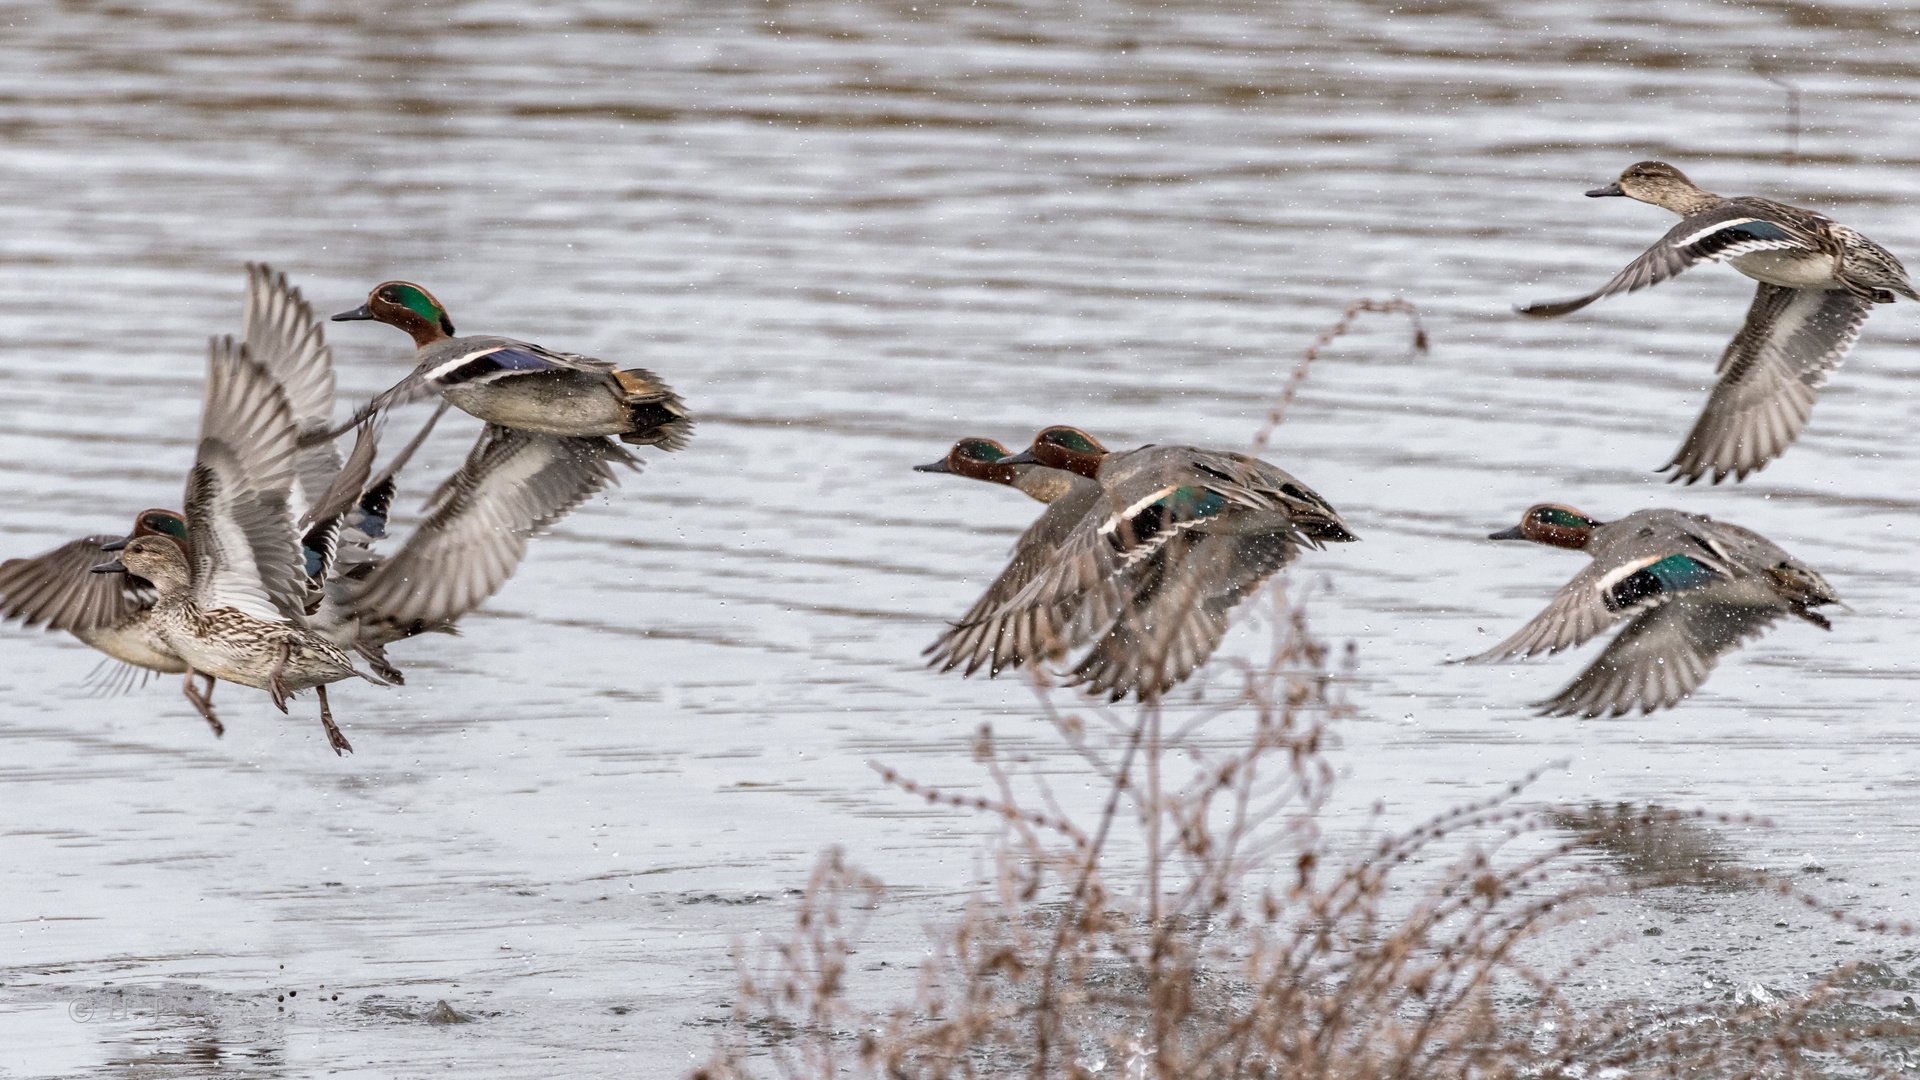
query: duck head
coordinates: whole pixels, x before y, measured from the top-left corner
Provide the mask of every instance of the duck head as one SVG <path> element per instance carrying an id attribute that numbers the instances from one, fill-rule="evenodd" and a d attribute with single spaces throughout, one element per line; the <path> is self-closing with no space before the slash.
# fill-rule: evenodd
<path id="1" fill-rule="evenodd" d="M 1567 506 L 1558 504 L 1538 504 L 1527 510 L 1518 526 L 1488 535 L 1491 540 L 1525 540 L 1537 543 L 1576 550 L 1584 550 L 1590 541 L 1593 531 L 1602 524 Z"/>
<path id="2" fill-rule="evenodd" d="M 1073 473 L 1091 479 L 1096 479 L 1101 464 L 1108 453 L 1107 449 L 1085 432 L 1071 426 L 1055 426 L 1042 430 L 1035 438 L 1029 450 L 1002 460 L 1002 465 L 1036 464 Z"/>
<path id="3" fill-rule="evenodd" d="M 969 437 L 958 440 L 942 460 L 914 467 L 915 471 L 934 473 L 947 473 L 998 484 L 1011 485 L 1015 483 L 1018 470 L 1013 466 L 1002 463 L 1011 453 L 1005 446 L 992 439 Z"/>
<path id="4" fill-rule="evenodd" d="M 333 315 L 331 321 L 379 321 L 407 331 L 418 346 L 422 347 L 455 335 L 455 329 L 445 309 L 433 295 L 421 286 L 405 281 L 388 281 L 377 286 L 370 292 L 367 302 L 358 308 Z"/>
<path id="5" fill-rule="evenodd" d="M 1662 207 L 1684 215 L 1706 208 L 1716 197 L 1700 189 L 1684 174 L 1672 165 L 1657 161 L 1646 161 L 1632 165 L 1612 184 L 1585 192 L 1588 197 L 1627 197 Z"/>
<path id="6" fill-rule="evenodd" d="M 133 537 L 124 544 L 119 558 L 90 568 L 95 573 L 127 573 L 150 581 L 162 596 L 170 596 L 190 590 L 190 571 L 185 554 L 173 538 L 163 535 L 146 535 Z"/>
<path id="7" fill-rule="evenodd" d="M 145 536 L 164 536 L 174 541 L 185 555 L 187 540 L 186 524 L 182 515 L 173 511 L 157 508 L 143 511 L 136 517 L 133 529 L 125 538 L 102 545 L 101 550 L 112 552 L 122 551 L 133 539 Z"/>

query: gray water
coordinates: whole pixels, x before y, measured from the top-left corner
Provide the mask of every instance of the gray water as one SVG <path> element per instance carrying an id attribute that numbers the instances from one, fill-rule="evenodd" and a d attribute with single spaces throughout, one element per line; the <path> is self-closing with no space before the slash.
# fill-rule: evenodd
<path id="1" fill-rule="evenodd" d="M 1519 322 L 1510 305 L 1594 287 L 1670 225 L 1654 207 L 1579 196 L 1637 159 L 1671 159 L 1708 187 L 1816 206 L 1918 260 L 1920 12 L 1797 3 L 914 4 L 801 2 L 724 4 L 14 5 L 0 34 L 1 554 L 27 555 L 176 502 L 192 452 L 207 336 L 237 331 L 244 260 L 273 262 L 327 313 L 356 305 L 374 282 L 401 276 L 431 287 L 465 332 L 502 332 L 659 371 L 698 411 L 696 440 L 563 522 L 462 635 L 403 642 L 404 690 L 343 685 L 333 700 L 359 753 L 336 760 L 303 701 L 284 719 L 256 691 L 220 689 L 228 735 L 216 742 L 167 679 L 120 698 L 87 695 L 95 655 L 65 636 L 5 631 L 0 896 L 0 1076 L 423 1074 L 449 1064 L 520 1076 L 674 1075 L 707 1052 L 734 995 L 732 949 L 787 924 L 817 852 L 834 843 L 889 884 L 892 920 L 875 952 L 906 963 L 981 874 L 985 821 L 923 804 L 879 782 L 869 760 L 951 788 L 980 784 L 968 739 L 989 722 L 1070 794 L 1085 786 L 1020 682 L 934 676 L 917 654 L 992 576 L 1035 507 L 1012 492 L 909 471 L 963 434 L 1020 442 L 1046 423 L 1074 422 L 1113 444 L 1244 445 L 1302 349 L 1353 298 L 1407 297 L 1423 311 L 1434 349 L 1414 354 L 1403 322 L 1378 315 L 1326 350 L 1267 455 L 1322 492 L 1364 538 L 1297 563 L 1322 635 L 1358 642 L 1361 718 L 1341 724 L 1334 830 L 1381 803 L 1388 825 L 1408 825 L 1556 761 L 1529 799 L 1658 802 L 1767 816 L 1777 828 L 1734 831 L 1737 853 L 1875 917 L 1915 915 L 1915 707 L 1917 308 L 1880 307 L 1792 451 L 1742 486 L 1671 488 L 1653 474 L 1691 424 L 1752 284 L 1720 267 L 1550 323 Z M 1828 634 L 1796 622 L 1728 659 L 1694 700 L 1658 716 L 1587 722 L 1528 715 L 1593 653 L 1509 667 L 1442 666 L 1511 632 L 1579 567 L 1578 555 L 1483 540 L 1544 499 L 1612 517 L 1649 505 L 1709 512 L 1757 529 L 1822 571 L 1851 605 Z M 1779 983 L 1883 947 L 1810 922 L 1727 924 L 1704 899 L 1694 929 L 1631 946 L 1651 992 L 1686 1001 L 1718 981 Z M 408 368 L 406 341 L 388 327 L 332 325 L 343 399 L 364 400 Z M 417 497 L 460 459 L 478 424 L 460 417 L 407 476 Z M 1788 164 L 1786 96 L 1767 71 L 1805 91 L 1799 160 Z M 419 1020 L 440 998 L 479 1020 L 453 1028 Z"/>

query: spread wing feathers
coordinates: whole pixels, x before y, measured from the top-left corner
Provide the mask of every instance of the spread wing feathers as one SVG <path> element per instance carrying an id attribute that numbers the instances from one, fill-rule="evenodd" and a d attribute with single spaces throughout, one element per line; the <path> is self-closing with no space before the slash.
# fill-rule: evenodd
<path id="1" fill-rule="evenodd" d="M 143 580 L 125 574 L 91 574 L 91 567 L 113 558 L 101 545 L 123 539 L 117 536 L 101 535 L 77 539 L 36 557 L 11 559 L 0 564 L 0 618 L 18 620 L 28 627 L 44 624 L 48 629 L 79 633 L 117 626 L 138 611 L 153 604 L 154 596 Z"/>
<path id="2" fill-rule="evenodd" d="M 230 607 L 264 620 L 303 624 L 308 588 L 304 558 L 288 507 L 298 435 L 285 394 L 270 371 L 249 359 L 245 346 L 217 338 L 211 350 L 199 448 L 188 480 L 184 505 L 195 598 L 207 611 Z"/>
<path id="3" fill-rule="evenodd" d="M 152 670 L 108 657 L 97 664 L 82 681 L 88 696 L 100 698 L 124 695 L 138 688 L 144 687 L 153 674 Z"/>
<path id="4" fill-rule="evenodd" d="M 924 651 L 931 665 L 939 665 L 942 672 L 964 664 L 963 674 L 970 675 L 986 664 L 991 675 L 1020 664 L 1031 655 L 1045 655 L 1047 648 L 1034 646 L 1034 634 L 1056 635 L 1051 619 L 1044 628 L 1030 620 L 990 619 L 1045 569 L 1064 540 L 1104 501 L 1100 485 L 1077 477 L 1067 493 L 1052 502 L 1015 543 L 1013 559 L 959 621 Z"/>
<path id="5" fill-rule="evenodd" d="M 447 479 L 428 501 L 425 519 L 400 551 L 370 574 L 353 603 L 353 610 L 366 620 L 408 627 L 407 632 L 430 629 L 454 621 L 486 600 L 513 574 L 531 536 L 562 518 L 584 500 L 617 480 L 611 466 L 616 463 L 638 468 L 638 460 L 608 439 L 549 436 L 488 424 L 462 468 Z"/>
<path id="6" fill-rule="evenodd" d="M 1554 653 L 1581 645 L 1609 628 L 1624 615 L 1669 602 L 1677 595 L 1718 582 L 1729 581 L 1736 575 L 1719 551 L 1697 539 L 1681 535 L 1651 554 L 1620 562 L 1598 558 L 1561 588 L 1546 609 L 1506 640 L 1484 652 L 1467 658 L 1468 663 Z"/>
<path id="7" fill-rule="evenodd" d="M 1716 485 L 1730 473 L 1740 480 L 1786 451 L 1806 424 L 1818 390 L 1847 357 L 1873 304 L 1845 290 L 1793 289 L 1761 283 L 1743 325 L 1719 361 L 1719 378 L 1700 417 L 1671 461 L 1661 470 L 1674 472 L 1668 480 L 1694 482 L 1710 471 Z"/>
<path id="8" fill-rule="evenodd" d="M 1125 612 L 1072 671 L 1067 682 L 1082 686 L 1086 693 L 1118 701 L 1131 692 L 1148 701 L 1188 678 L 1211 657 L 1228 627 L 1232 610 L 1250 593 L 1297 555 L 1299 546 L 1273 534 L 1244 537 L 1189 534 L 1167 544 L 1146 571 L 1136 576 L 1137 588 Z"/>
<path id="9" fill-rule="evenodd" d="M 1643 714 L 1672 706 L 1692 694 L 1707 678 L 1720 657 L 1762 633 L 1787 610 L 1754 582 L 1740 582 L 1674 597 L 1671 601 L 1641 613 L 1624 628 L 1593 663 L 1552 699 L 1540 703 L 1543 715 L 1618 716 L 1638 708 Z"/>
<path id="10" fill-rule="evenodd" d="M 294 468 L 301 497 L 311 506 L 341 467 L 341 458 L 330 438 L 323 437 L 330 427 L 335 401 L 335 378 L 331 350 L 309 304 L 284 276 L 264 264 L 249 263 L 246 307 L 243 320 L 243 336 L 250 357 L 268 370 L 280 382 L 303 444 Z"/>
<path id="11" fill-rule="evenodd" d="M 1813 251 L 1822 250 L 1818 235 L 1789 224 L 1754 217 L 1749 208 L 1733 203 L 1685 219 L 1599 289 L 1582 297 L 1538 303 L 1518 308 L 1521 315 L 1546 318 L 1569 314 L 1598 300 L 1659 284 L 1702 262 L 1724 261 L 1757 251 L 1795 249 Z"/>

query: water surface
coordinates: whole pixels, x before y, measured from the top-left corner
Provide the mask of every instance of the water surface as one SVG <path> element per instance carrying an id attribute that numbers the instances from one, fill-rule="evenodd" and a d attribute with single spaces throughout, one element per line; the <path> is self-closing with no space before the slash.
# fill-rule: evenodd
<path id="1" fill-rule="evenodd" d="M 1076 422 L 1110 443 L 1244 444 L 1303 347 L 1355 297 L 1407 297 L 1422 308 L 1435 348 L 1414 354 L 1404 324 L 1376 316 L 1326 351 L 1269 454 L 1337 505 L 1365 541 L 1301 559 L 1294 580 L 1331 583 L 1314 625 L 1359 647 L 1363 716 L 1340 727 L 1338 830 L 1376 803 L 1405 825 L 1564 758 L 1534 790 L 1540 800 L 1651 801 L 1767 815 L 1780 826 L 1730 839 L 1746 862 L 1790 870 L 1862 911 L 1914 915 L 1915 653 L 1907 610 L 1919 600 L 1915 306 L 1879 308 L 1792 452 L 1742 486 L 1671 488 L 1654 476 L 1694 417 L 1752 287 L 1721 267 L 1551 323 L 1516 321 L 1511 304 L 1592 288 L 1670 225 L 1655 207 L 1579 195 L 1644 157 L 1671 159 L 1708 187 L 1813 205 L 1920 259 L 1913 121 L 1920 14 L 1861 4 L 930 4 L 801 2 L 600 4 L 419 3 L 393 11 L 314 4 L 46 5 L 14 11 L 0 40 L 0 375 L 4 553 L 30 554 L 176 501 L 193 449 L 206 337 L 237 330 L 244 260 L 267 259 L 333 312 L 392 276 L 426 283 L 466 332 L 502 332 L 659 371 L 699 413 L 696 441 L 567 519 L 463 634 L 398 645 L 407 688 L 345 687 L 334 697 L 359 754 L 335 760 L 304 702 L 283 719 L 254 691 L 220 689 L 228 736 L 214 741 L 168 680 L 119 699 L 86 695 L 93 654 L 67 638 L 8 630 L 0 727 L 5 749 L 0 1043 L 35 1048 L 14 1074 L 411 1075 L 455 1060 L 515 1075 L 671 1075 L 706 1051 L 733 995 L 729 945 L 785 924 L 817 851 L 836 842 L 889 883 L 895 903 L 875 951 L 907 962 L 980 874 L 983 823 L 883 786 L 869 759 L 954 788 L 982 781 L 966 749 L 982 722 L 1080 791 L 1023 683 L 932 676 L 917 654 L 993 575 L 1034 507 L 1013 493 L 909 471 L 963 434 L 1019 442 L 1045 423 Z M 1852 606 L 1831 632 L 1786 625 L 1729 661 L 1683 709 L 1615 721 L 1535 719 L 1526 711 L 1592 656 L 1490 668 L 1441 665 L 1508 634 L 1580 565 L 1576 555 L 1483 540 L 1547 498 L 1609 517 L 1664 504 L 1738 520 L 1820 568 Z M 1688 1001 L 1714 980 L 1781 983 L 1882 946 L 1756 911 L 1729 924 L 1705 898 L 1685 931 L 1632 945 L 1636 990 Z M 384 326 L 332 325 L 343 397 L 361 401 L 407 369 L 405 339 Z M 478 423 L 461 420 L 408 476 L 416 495 L 461 459 Z M 1804 89 L 1805 129 L 1789 166 L 1784 95 L 1769 71 Z M 442 998 L 479 1022 L 435 1027 L 421 1018 Z"/>

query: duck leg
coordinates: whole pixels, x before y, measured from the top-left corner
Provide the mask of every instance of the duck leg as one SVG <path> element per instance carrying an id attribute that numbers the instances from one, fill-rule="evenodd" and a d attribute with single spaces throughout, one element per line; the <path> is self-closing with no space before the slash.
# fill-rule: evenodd
<path id="1" fill-rule="evenodd" d="M 315 687 L 321 708 L 320 719 L 331 747 L 338 757 L 344 752 L 352 752 L 352 747 L 331 716 L 330 709 L 324 684 Z"/>
<path id="2" fill-rule="evenodd" d="M 209 724 L 216 737 L 224 736 L 224 726 L 215 713 L 210 699 L 215 685 L 213 676 L 188 668 L 183 685 L 183 693 L 196 709 Z M 195 682 L 196 676 L 205 677 L 208 686 L 204 692 L 197 690 Z"/>
<path id="3" fill-rule="evenodd" d="M 291 645 L 289 640 L 283 639 L 278 646 L 276 658 L 268 680 L 268 688 L 274 705 L 284 714 L 288 713 L 287 702 L 290 696 L 284 682 L 284 672 L 290 656 Z"/>

